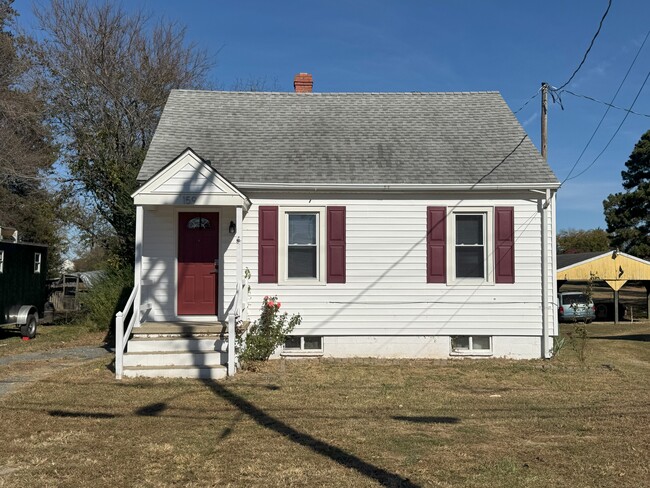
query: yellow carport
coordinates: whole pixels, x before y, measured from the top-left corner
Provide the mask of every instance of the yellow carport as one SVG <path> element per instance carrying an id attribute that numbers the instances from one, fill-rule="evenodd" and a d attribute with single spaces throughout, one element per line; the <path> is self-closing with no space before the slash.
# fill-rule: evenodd
<path id="1" fill-rule="evenodd" d="M 591 253 L 565 254 L 557 256 L 557 274 L 558 288 L 567 281 L 605 281 L 614 291 L 614 303 L 615 322 L 618 323 L 618 305 L 619 291 L 627 281 L 641 281 L 646 288 L 647 296 L 648 314 L 650 319 L 650 262 L 619 251 L 609 251 L 604 253 Z"/>

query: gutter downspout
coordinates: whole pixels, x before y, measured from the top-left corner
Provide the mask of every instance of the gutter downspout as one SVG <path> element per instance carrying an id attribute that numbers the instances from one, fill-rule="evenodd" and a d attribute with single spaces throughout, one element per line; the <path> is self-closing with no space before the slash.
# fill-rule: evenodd
<path id="1" fill-rule="evenodd" d="M 550 189 L 546 189 L 545 194 L 545 198 L 541 206 L 542 244 L 541 242 L 542 258 L 542 358 L 546 359 L 550 358 L 549 337 L 548 310 L 549 297 L 548 296 L 548 234 L 547 209 L 550 204 Z"/>

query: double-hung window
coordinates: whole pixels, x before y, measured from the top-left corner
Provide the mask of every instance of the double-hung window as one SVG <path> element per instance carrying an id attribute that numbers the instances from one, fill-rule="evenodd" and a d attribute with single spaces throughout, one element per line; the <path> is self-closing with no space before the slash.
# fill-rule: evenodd
<path id="1" fill-rule="evenodd" d="M 281 282 L 290 283 L 319 284 L 325 282 L 325 235 L 324 209 L 311 207 L 287 207 L 280 210 L 280 259 L 279 263 Z"/>
<path id="2" fill-rule="evenodd" d="M 318 244 L 319 218 L 319 213 L 296 212 L 296 213 L 291 212 L 287 214 L 287 279 L 298 278 L 308 278 L 319 279 L 318 272 L 319 248 Z"/>
<path id="3" fill-rule="evenodd" d="M 284 285 L 303 285 L 342 284 L 346 283 L 346 208 L 342 206 L 259 206 L 258 256 L 258 283 L 276 283 Z"/>
<path id="4" fill-rule="evenodd" d="M 459 284 L 473 284 L 494 283 L 494 268 L 492 260 L 493 246 L 492 240 L 494 235 L 492 230 L 493 222 L 493 210 L 488 207 L 473 207 L 459 209 L 450 213 L 447 219 L 448 227 L 447 265 L 450 272 L 450 278 L 448 282 Z"/>
<path id="5" fill-rule="evenodd" d="M 485 234 L 485 214 L 455 214 L 455 262 L 456 278 L 486 278 L 486 257 Z"/>
<path id="6" fill-rule="evenodd" d="M 427 283 L 445 283 L 449 285 L 467 285 L 471 286 L 515 283 L 515 218 L 514 206 L 463 206 L 459 204 L 455 207 L 433 206 L 427 207 L 426 222 L 426 277 Z"/>

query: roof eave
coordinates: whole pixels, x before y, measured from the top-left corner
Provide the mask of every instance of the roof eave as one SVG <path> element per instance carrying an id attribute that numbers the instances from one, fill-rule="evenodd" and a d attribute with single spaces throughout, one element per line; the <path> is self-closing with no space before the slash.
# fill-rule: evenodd
<path id="1" fill-rule="evenodd" d="M 322 183 L 280 183 L 258 182 L 236 182 L 236 186 L 241 189 L 254 190 L 306 190 L 313 191 L 326 190 L 377 191 L 427 191 L 431 190 L 444 191 L 464 191 L 487 190 L 537 190 L 556 189 L 560 186 L 560 182 L 532 183 L 506 183 L 484 184 L 354 184 Z"/>

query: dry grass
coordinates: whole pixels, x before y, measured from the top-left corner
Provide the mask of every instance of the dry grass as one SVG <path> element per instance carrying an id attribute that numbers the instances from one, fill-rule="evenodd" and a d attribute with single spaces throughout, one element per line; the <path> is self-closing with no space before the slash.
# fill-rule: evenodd
<path id="1" fill-rule="evenodd" d="M 101 343 L 106 335 L 106 331 L 102 332 L 88 326 L 74 323 L 61 323 L 54 325 L 39 325 L 36 337 L 28 341 L 23 341 L 19 329 L 12 326 L 0 326 L 0 357 L 24 353 L 39 352 L 76 346 L 95 345 Z"/>
<path id="2" fill-rule="evenodd" d="M 239 374 L 233 381 L 220 382 L 144 380 L 115 381 L 105 362 L 95 362 L 54 375 L 0 401 L 0 486 L 144 486 L 488 486 L 492 487 L 573 486 L 646 486 L 650 475 L 648 460 L 650 452 L 650 323 L 619 326 L 591 324 L 591 335 L 609 338 L 590 339 L 587 364 L 579 365 L 571 348 L 566 346 L 553 361 L 464 360 L 460 361 L 381 361 L 373 360 L 273 361 L 259 372 Z"/>

